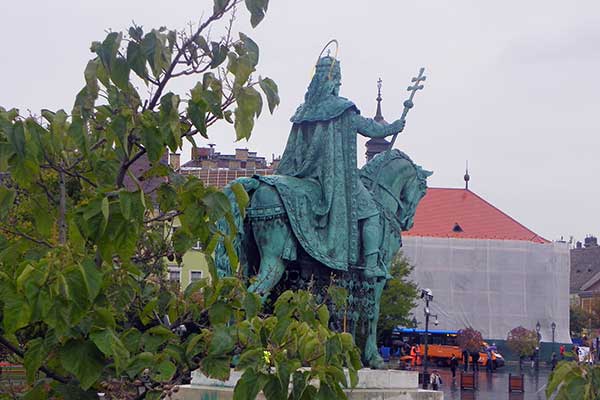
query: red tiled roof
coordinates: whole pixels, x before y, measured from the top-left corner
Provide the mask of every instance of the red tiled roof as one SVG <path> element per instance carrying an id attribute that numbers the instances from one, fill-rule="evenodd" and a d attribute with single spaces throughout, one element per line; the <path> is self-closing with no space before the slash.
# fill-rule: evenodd
<path id="1" fill-rule="evenodd" d="M 421 201 L 416 211 L 413 228 L 404 234 L 411 236 L 434 237 L 444 237 L 478 239 L 518 240 L 540 243 L 548 243 L 549 241 L 533 232 L 471 191 L 464 189 L 434 188 L 428 188 L 427 193 Z"/>

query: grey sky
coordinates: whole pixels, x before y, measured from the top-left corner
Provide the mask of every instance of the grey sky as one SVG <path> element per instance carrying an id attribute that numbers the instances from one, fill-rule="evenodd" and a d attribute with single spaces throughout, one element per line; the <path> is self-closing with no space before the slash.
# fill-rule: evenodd
<path id="1" fill-rule="evenodd" d="M 553 1 L 508 0 L 500 1 L 344 0 L 271 0 L 269 14 L 255 31 L 242 22 L 239 27 L 257 41 L 261 50 L 260 73 L 278 81 L 282 103 L 274 116 L 263 114 L 249 143 L 233 143 L 234 134 L 225 126 L 214 129 L 212 140 L 222 152 L 246 146 L 267 156 L 282 153 L 290 127 L 289 118 L 302 99 L 317 55 L 329 38 L 339 39 L 343 82 L 341 94 L 355 101 L 365 115 L 374 115 L 377 77 L 383 78 L 384 115 L 389 122 L 401 115 L 406 86 L 421 65 L 428 69 L 425 91 L 418 93 L 404 133 L 399 136 L 396 146 L 407 152 L 418 163 L 436 173 L 430 178 L 430 187 L 462 187 L 465 161 L 470 160 L 471 189 L 542 236 L 552 240 L 571 235 L 580 240 L 588 233 L 600 234 L 600 201 L 599 164 L 600 140 L 596 121 L 600 113 L 600 1 Z M 23 0 L 18 3 L 0 0 L 0 34 L 5 45 L 0 64 L 0 105 L 38 112 L 40 108 L 71 108 L 74 97 L 83 84 L 83 69 L 90 56 L 89 43 L 103 38 L 105 29 L 125 30 L 132 20 L 148 28 L 163 25 L 176 29 L 198 19 L 213 3 L 208 1 L 105 0 L 101 2 L 58 0 Z"/>

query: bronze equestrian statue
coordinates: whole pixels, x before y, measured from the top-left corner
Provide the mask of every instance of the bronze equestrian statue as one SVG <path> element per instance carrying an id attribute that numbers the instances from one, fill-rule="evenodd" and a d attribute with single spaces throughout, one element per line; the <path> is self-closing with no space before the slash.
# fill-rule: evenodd
<path id="1" fill-rule="evenodd" d="M 346 310 L 332 310 L 332 329 L 347 329 L 356 337 L 356 330 L 361 322 L 364 332 L 363 362 L 374 368 L 381 367 L 382 360 L 377 351 L 376 336 L 380 297 L 389 275 L 389 265 L 401 246 L 401 232 L 411 228 L 416 207 L 426 191 L 426 179 L 431 173 L 414 164 L 404 152 L 390 149 L 376 156 L 361 169 L 357 169 L 356 134 L 371 137 L 386 137 L 403 131 L 407 111 L 412 107 L 412 97 L 424 77 L 413 78 L 412 95 L 405 103 L 405 111 L 400 119 L 386 126 L 361 115 L 355 104 L 339 95 L 341 72 L 339 61 L 333 57 L 326 56 L 319 59 L 303 103 L 291 119 L 292 127 L 285 150 L 275 175 L 236 179 L 224 189 L 233 206 L 237 236 L 233 244 L 239 256 L 241 269 L 253 281 L 249 289 L 266 298 L 275 291 L 311 287 L 321 294 L 331 282 L 348 290 Z M 251 198 L 244 215 L 239 209 L 231 186 L 235 183 L 241 184 Z M 232 273 L 224 246 L 220 244 L 216 251 L 217 272 L 222 276 Z"/>

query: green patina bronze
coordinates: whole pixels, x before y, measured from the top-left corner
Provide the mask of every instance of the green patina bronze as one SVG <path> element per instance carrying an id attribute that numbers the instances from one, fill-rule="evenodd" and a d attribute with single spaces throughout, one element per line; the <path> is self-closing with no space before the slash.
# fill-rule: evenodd
<path id="1" fill-rule="evenodd" d="M 388 267 L 401 245 L 401 231 L 410 229 L 416 207 L 426 191 L 426 179 L 431 173 L 414 164 L 407 155 L 398 150 L 390 150 L 378 155 L 361 169 L 357 169 L 356 152 L 357 133 L 369 137 L 383 137 L 395 135 L 403 130 L 407 111 L 412 107 L 412 98 L 424 77 L 420 74 L 409 89 L 412 93 L 401 118 L 389 125 L 383 125 L 361 115 L 355 104 L 339 95 L 341 80 L 340 64 L 335 58 L 327 56 L 319 59 L 314 76 L 305 95 L 305 101 L 291 118 L 292 126 L 287 145 L 275 175 L 238 179 L 251 198 L 245 215 L 238 211 L 231 183 L 225 190 L 234 207 L 237 235 L 234 246 L 240 258 L 240 266 L 246 275 L 255 279 L 249 288 L 266 298 L 287 289 L 311 288 L 324 298 L 326 290 L 332 283 L 348 290 L 347 305 L 342 311 L 331 305 L 332 329 L 345 329 L 356 335 L 359 326 L 364 337 L 363 362 L 372 367 L 380 367 L 382 361 L 377 352 L 376 331 L 381 293 L 389 276 Z M 218 245 L 216 262 L 219 275 L 231 274 L 225 247 Z"/>

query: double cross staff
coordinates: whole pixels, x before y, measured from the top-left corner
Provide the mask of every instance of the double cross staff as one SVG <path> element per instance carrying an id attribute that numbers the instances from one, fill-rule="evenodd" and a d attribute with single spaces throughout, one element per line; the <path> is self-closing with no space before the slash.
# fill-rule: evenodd
<path id="1" fill-rule="evenodd" d="M 420 68 L 419 74 L 417 77 L 413 77 L 411 81 L 413 84 L 406 89 L 410 92 L 409 98 L 403 103 L 404 107 L 403 112 L 400 119 L 403 121 L 405 120 L 409 110 L 414 106 L 413 99 L 416 92 L 424 87 L 421 83 L 426 80 L 426 76 L 424 74 L 425 68 Z M 389 149 L 393 148 L 393 146 L 397 137 L 398 133 L 395 133 L 391 141 Z"/>

